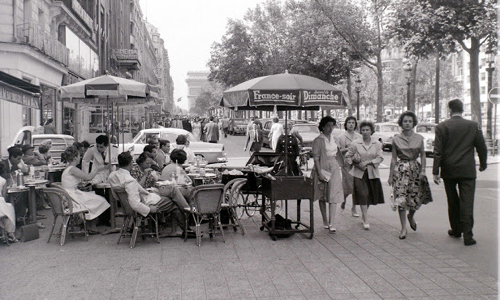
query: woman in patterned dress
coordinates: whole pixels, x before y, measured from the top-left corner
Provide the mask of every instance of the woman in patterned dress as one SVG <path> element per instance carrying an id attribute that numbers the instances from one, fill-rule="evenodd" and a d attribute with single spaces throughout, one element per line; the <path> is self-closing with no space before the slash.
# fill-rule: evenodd
<path id="1" fill-rule="evenodd" d="M 355 131 L 358 125 L 355 117 L 350 116 L 345 119 L 344 126 L 346 132 L 340 135 L 338 139 L 338 143 L 343 163 L 341 167 L 342 173 L 342 179 L 344 195 L 344 200 L 341 206 L 341 210 L 344 211 L 347 197 L 353 193 L 353 177 L 349 173 L 349 172 L 353 165 L 348 164 L 344 157 L 347 152 L 350 145 L 354 140 L 362 138 L 361 134 Z M 353 200 L 353 204 L 351 209 L 351 213 L 353 217 L 359 217 L 359 214 L 357 212 L 356 207 Z"/>
<path id="2" fill-rule="evenodd" d="M 422 200 L 419 193 L 420 189 L 421 178 L 425 176 L 426 159 L 423 136 L 414 132 L 413 128 L 417 125 L 418 121 L 416 116 L 412 111 L 408 111 L 401 114 L 398 120 L 398 124 L 404 131 L 394 137 L 392 145 L 392 158 L 390 168 L 390 172 L 388 180 L 388 184 L 393 186 L 393 195 L 395 203 L 398 209 L 401 225 L 400 239 L 405 239 L 407 231 L 406 224 L 406 210 L 410 211 L 407 216 L 411 228 L 416 232 L 417 224 L 414 219 L 414 214 L 422 204 Z M 421 163 L 416 160 L 420 157 Z"/>
<path id="3" fill-rule="evenodd" d="M 343 199 L 343 194 L 341 174 L 341 170 L 336 158 L 338 147 L 332 135 L 333 128 L 336 124 L 336 120 L 329 116 L 322 118 L 318 127 L 321 133 L 313 142 L 312 150 L 313 154 L 314 166 L 311 172 L 314 186 L 314 200 L 319 200 L 319 205 L 323 220 L 324 229 L 329 229 L 329 233 L 337 233 L 334 224 L 334 220 L 336 211 L 337 203 L 342 203 Z M 327 212 L 327 202 L 329 205 L 329 215 Z"/>

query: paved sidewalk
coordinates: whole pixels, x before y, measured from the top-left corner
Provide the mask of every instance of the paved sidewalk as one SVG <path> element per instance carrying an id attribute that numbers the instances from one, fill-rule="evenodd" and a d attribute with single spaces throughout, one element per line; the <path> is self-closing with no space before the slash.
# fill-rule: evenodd
<path id="1" fill-rule="evenodd" d="M 81 237 L 69 238 L 65 246 L 59 246 L 57 238 L 47 244 L 48 229 L 42 230 L 40 239 L 31 242 L 14 244 L 9 247 L 0 244 L 0 299 L 216 299 L 440 299 L 498 299 L 498 279 L 483 272 L 456 257 L 420 240 L 414 235 L 404 240 L 397 239 L 398 230 L 372 215 L 370 231 L 363 230 L 360 219 L 351 217 L 348 213 L 338 214 L 337 234 L 328 234 L 323 228 L 317 204 L 315 205 L 315 237 L 310 241 L 306 235 L 298 234 L 273 242 L 266 233 L 260 231 L 260 215 L 243 219 L 246 231 L 244 236 L 230 229 L 226 231 L 226 244 L 219 235 L 211 240 L 205 236 L 199 248 L 191 238 L 186 242 L 178 238 L 161 239 L 161 245 L 150 239 L 138 240 L 135 250 L 128 247 L 128 239 L 117 246 L 118 234 L 90 236 L 88 243 Z M 44 219 L 46 226 L 52 222 Z"/>

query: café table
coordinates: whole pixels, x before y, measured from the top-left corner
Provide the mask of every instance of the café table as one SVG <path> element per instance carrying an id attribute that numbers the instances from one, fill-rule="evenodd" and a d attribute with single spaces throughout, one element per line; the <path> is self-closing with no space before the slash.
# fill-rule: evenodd
<path id="1" fill-rule="evenodd" d="M 61 179 L 63 171 L 65 170 L 66 166 L 58 165 L 56 166 L 49 166 L 47 170 L 46 171 L 46 179 L 50 181 L 50 183 L 59 182 L 61 182 Z"/>
<path id="2" fill-rule="evenodd" d="M 110 205 L 110 220 L 111 229 L 106 231 L 102 234 L 116 233 L 120 231 L 120 229 L 116 227 L 116 220 L 117 202 L 115 198 L 113 196 L 111 192 L 111 185 L 107 182 L 101 182 L 103 183 L 98 183 L 93 185 L 93 190 L 99 190 L 99 189 L 103 192 L 99 194 L 105 195 L 104 196 L 109 203 Z"/>
<path id="3" fill-rule="evenodd" d="M 16 194 L 18 195 L 22 193 L 28 193 L 28 207 L 29 217 L 27 221 L 29 223 L 36 223 L 37 219 L 36 202 L 36 188 L 42 185 L 49 183 L 49 181 L 44 179 L 33 179 L 31 180 L 27 179 L 23 186 L 10 187 L 7 191 L 10 195 Z"/>

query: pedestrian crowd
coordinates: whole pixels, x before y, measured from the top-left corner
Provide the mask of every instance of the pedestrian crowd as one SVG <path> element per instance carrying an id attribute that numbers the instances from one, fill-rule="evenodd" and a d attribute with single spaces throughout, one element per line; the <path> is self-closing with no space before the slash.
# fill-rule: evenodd
<path id="1" fill-rule="evenodd" d="M 82 180 L 95 184 L 108 181 L 111 187 L 126 189 L 131 208 L 145 217 L 150 213 L 163 212 L 172 214 L 183 231 L 192 235 L 191 229 L 185 226 L 185 216 L 182 212 L 190 208 L 190 188 L 173 185 L 160 194 L 154 184 L 160 180 L 180 181 L 190 184 L 190 179 L 180 166 L 186 163 L 195 163 L 196 159 L 186 136 L 179 135 L 176 140 L 176 149 L 170 150 L 170 141 L 151 137 L 147 139 L 148 144 L 136 159 L 128 152 L 118 153 L 118 147 L 110 143 L 107 136 L 99 135 L 92 146 L 86 141 L 76 142 L 64 151 L 60 158 L 68 164 L 61 176 L 61 187 L 67 191 L 74 201 L 74 207 L 88 210 L 84 217 L 90 224 L 90 233 L 99 233 L 96 227 L 102 215 L 109 214 L 109 204 L 103 196 L 80 188 Z M 341 203 L 341 211 L 345 210 L 347 197 L 352 194 L 352 217 L 360 217 L 356 206 L 360 208 L 363 229 L 370 230 L 369 206 L 385 203 L 379 170 L 383 159 L 381 142 L 372 137 L 375 130 L 373 122 L 359 121 L 352 117 L 347 117 L 344 122 L 345 131 L 339 136 L 331 135 L 337 123 L 334 118 L 327 116 L 321 119 L 318 126 L 320 133 L 313 141 L 312 154 L 314 164 L 311 174 L 314 190 L 314 200 L 318 200 L 324 228 L 333 234 L 337 232 L 335 225 L 337 204 Z M 475 245 L 472 232 L 474 192 L 476 175 L 474 151 L 478 152 L 481 172 L 487 168 L 487 150 L 482 132 L 477 123 L 462 118 L 463 104 L 460 100 L 453 100 L 448 103 L 451 116 L 436 127 L 434 162 L 432 169 L 433 180 L 437 185 L 443 179 L 448 201 L 450 226 L 449 235 L 458 238 L 463 235 L 465 245 Z M 392 188 L 390 205 L 397 212 L 401 221 L 400 239 L 405 239 L 408 233 L 406 219 L 412 230 L 417 231 L 416 212 L 421 206 L 432 201 L 429 182 L 426 176 L 426 156 L 423 136 L 413 131 L 418 122 L 415 113 L 408 111 L 399 116 L 398 123 L 403 131 L 393 137 L 389 177 L 387 181 Z M 47 139 L 35 150 L 31 145 L 15 146 L 8 149 L 9 158 L 0 162 L 0 226 L 6 231 L 8 240 L 15 241 L 16 214 L 24 212 L 13 206 L 27 207 L 26 200 L 12 201 L 6 201 L 7 187 L 12 185 L 15 172 L 30 173 L 30 166 L 49 166 L 52 161 L 50 154 L 51 142 Z M 300 137 L 293 134 L 286 136 L 278 118 L 274 118 L 268 137 L 271 147 L 280 156 L 273 170 L 274 174 L 283 175 L 284 169 L 291 175 L 303 174 L 295 162 L 299 152 Z M 222 120 L 219 125 L 216 118 L 183 120 L 175 116 L 170 125 L 188 130 L 206 142 L 217 143 L 222 133 L 226 137 L 229 120 Z M 262 124 L 253 116 L 248 124 L 244 150 L 259 153 L 263 141 Z M 49 119 L 45 128 L 50 133 L 52 123 Z"/>

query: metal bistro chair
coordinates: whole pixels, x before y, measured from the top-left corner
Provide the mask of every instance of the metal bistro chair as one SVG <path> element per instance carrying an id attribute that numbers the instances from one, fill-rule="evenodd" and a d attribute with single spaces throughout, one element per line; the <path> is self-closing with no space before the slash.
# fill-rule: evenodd
<path id="1" fill-rule="evenodd" d="M 244 212 L 244 197 L 241 191 L 242 186 L 247 182 L 247 179 L 241 178 L 237 178 L 228 182 L 224 187 L 223 195 L 224 195 L 223 203 L 221 205 L 222 209 L 228 210 L 229 219 L 229 223 L 226 225 L 233 226 L 234 231 L 237 231 L 237 227 L 239 227 L 243 236 L 245 234 L 243 225 L 240 220 Z"/>
<path id="2" fill-rule="evenodd" d="M 146 236 L 151 236 L 156 237 L 157 243 L 160 243 L 159 237 L 158 222 L 158 217 L 159 213 L 150 213 L 147 217 L 143 217 L 143 216 L 132 209 L 128 200 L 128 195 L 125 189 L 121 188 L 111 188 L 112 196 L 119 200 L 124 210 L 125 216 L 117 244 L 119 244 L 122 237 L 131 237 L 130 244 L 130 248 L 134 248 L 139 233 L 139 227 L 141 227 L 141 235 L 144 240 Z M 145 232 L 145 226 L 144 221 L 149 220 L 154 223 L 154 233 L 152 228 L 150 232 Z M 129 225 L 134 227 L 132 233 L 128 232 Z"/>
<path id="3" fill-rule="evenodd" d="M 195 222 L 196 228 L 196 235 L 197 245 L 201 247 L 201 238 L 202 236 L 200 227 L 202 220 L 209 220 L 209 236 L 212 238 L 216 231 L 218 224 L 224 243 L 225 241 L 224 233 L 220 219 L 221 206 L 224 196 L 224 184 L 208 184 L 194 187 L 191 192 L 190 197 L 192 200 L 191 214 Z M 187 241 L 187 231 L 185 231 L 184 241 Z M 186 218 L 186 229 L 188 226 L 188 218 Z"/>
<path id="4" fill-rule="evenodd" d="M 53 187 L 49 188 L 42 188 L 50 203 L 54 218 L 52 228 L 47 243 L 50 243 L 51 237 L 54 235 L 60 236 L 60 245 L 64 246 L 67 234 L 84 234 L 87 240 L 89 235 L 86 224 L 85 213 L 90 212 L 86 208 L 77 209 L 73 207 L 73 198 L 61 187 Z M 62 219 L 61 229 L 59 233 L 54 233 L 56 223 L 59 215 Z M 83 230 L 75 230 L 75 225 L 80 226 L 77 224 L 78 216 L 83 222 Z"/>

